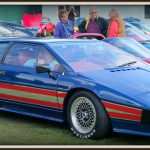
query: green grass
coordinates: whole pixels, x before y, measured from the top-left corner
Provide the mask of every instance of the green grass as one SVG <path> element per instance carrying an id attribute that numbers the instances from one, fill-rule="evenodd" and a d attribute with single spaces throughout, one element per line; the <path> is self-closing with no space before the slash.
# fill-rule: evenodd
<path id="1" fill-rule="evenodd" d="M 70 130 L 66 125 L 62 123 L 58 123 L 50 121 L 35 118 L 16 114 L 0 111 L 0 145 L 144 145 L 149 145 L 150 143 L 150 137 L 139 136 L 129 135 L 123 134 L 113 133 L 108 137 L 104 139 L 97 140 L 85 139 L 81 139 L 74 136 Z"/>

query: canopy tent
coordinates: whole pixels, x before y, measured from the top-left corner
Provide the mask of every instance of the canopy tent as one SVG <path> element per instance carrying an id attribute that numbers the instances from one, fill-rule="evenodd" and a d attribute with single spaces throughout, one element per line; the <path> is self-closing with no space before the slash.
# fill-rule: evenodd
<path id="1" fill-rule="evenodd" d="M 39 27 L 41 23 L 42 19 L 42 14 L 24 14 L 23 17 L 23 23 L 22 21 L 23 26 L 28 27 Z"/>

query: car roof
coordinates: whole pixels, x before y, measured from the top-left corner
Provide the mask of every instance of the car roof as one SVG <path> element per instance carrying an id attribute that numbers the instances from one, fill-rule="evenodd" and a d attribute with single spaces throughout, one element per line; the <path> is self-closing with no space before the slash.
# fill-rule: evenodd
<path id="1" fill-rule="evenodd" d="M 50 39 L 44 38 L 2 38 L 1 37 L 0 42 L 26 42 L 41 43 L 53 43 L 58 42 L 56 43 L 60 42 L 64 42 L 62 43 L 67 42 L 67 43 L 70 42 L 78 42 L 76 43 L 80 42 L 78 43 L 83 42 L 89 42 L 87 43 L 92 42 L 100 42 L 100 41 L 85 39 L 62 39 L 48 38 Z"/>

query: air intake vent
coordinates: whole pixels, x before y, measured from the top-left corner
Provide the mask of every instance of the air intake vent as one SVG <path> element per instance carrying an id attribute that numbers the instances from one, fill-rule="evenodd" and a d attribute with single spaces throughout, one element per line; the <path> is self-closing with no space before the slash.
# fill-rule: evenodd
<path id="1" fill-rule="evenodd" d="M 118 67 L 117 69 L 113 69 L 109 71 L 111 72 L 115 72 L 126 71 L 137 70 L 141 68 L 121 68 L 119 69 Z"/>

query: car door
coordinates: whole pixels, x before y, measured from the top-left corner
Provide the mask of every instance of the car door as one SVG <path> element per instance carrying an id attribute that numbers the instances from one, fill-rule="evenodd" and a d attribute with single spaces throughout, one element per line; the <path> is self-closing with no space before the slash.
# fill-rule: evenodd
<path id="1" fill-rule="evenodd" d="M 51 76 L 47 73 L 43 73 L 39 74 L 36 72 L 36 67 L 39 57 L 38 59 L 38 54 L 40 49 L 47 52 L 47 55 L 52 55 L 44 46 L 39 44 L 23 43 L 14 43 L 9 50 L 5 57 L 3 59 L 1 64 L 0 62 L 0 68 L 3 73 L 0 74 L 0 99 L 3 99 L 8 101 L 24 103 L 34 105 L 43 106 L 52 108 L 57 109 L 61 109 L 61 107 L 57 102 L 57 86 L 58 78 L 54 79 L 50 77 Z"/>

